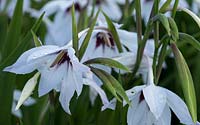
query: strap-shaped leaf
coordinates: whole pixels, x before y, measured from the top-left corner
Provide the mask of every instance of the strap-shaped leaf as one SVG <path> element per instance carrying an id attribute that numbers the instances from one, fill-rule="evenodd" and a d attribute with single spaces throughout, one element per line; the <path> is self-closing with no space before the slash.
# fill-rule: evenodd
<path id="1" fill-rule="evenodd" d="M 123 52 L 122 46 L 120 40 L 119 36 L 115 27 L 110 18 L 103 12 L 102 12 L 106 20 L 108 27 L 109 30 L 112 34 L 114 40 L 118 49 L 118 50 L 120 53 Z"/>
<path id="2" fill-rule="evenodd" d="M 176 67 L 177 65 L 178 72 L 180 79 L 183 91 L 187 106 L 188 106 L 190 112 L 194 122 L 195 124 L 197 120 L 197 109 L 196 98 L 194 86 L 193 84 L 193 80 L 189 69 L 187 65 L 183 56 L 177 47 L 175 43 L 171 43 L 171 47 L 175 57 Z"/>
<path id="3" fill-rule="evenodd" d="M 168 18 L 163 14 L 160 14 L 156 15 L 154 18 L 153 16 L 153 21 L 160 21 L 163 26 L 167 32 L 168 35 L 170 35 L 170 26 L 168 20 Z"/>
<path id="4" fill-rule="evenodd" d="M 199 51 L 200 51 L 200 45 L 199 41 L 198 41 L 192 36 L 188 34 L 184 33 L 179 33 L 179 41 L 188 43 L 189 44 L 190 44 Z"/>
<path id="5" fill-rule="evenodd" d="M 31 29 L 22 40 L 16 47 L 15 49 L 11 51 L 9 55 L 5 58 L 4 59 L 2 62 L 1 64 L 0 62 L 0 69 L 3 69 L 6 65 L 10 65 L 9 64 L 14 62 L 22 52 L 26 50 L 27 48 L 31 43 L 30 42 L 26 42 L 28 41 L 32 38 L 31 31 L 31 30 L 35 32 L 37 31 L 42 21 L 42 19 L 44 15 L 44 12 L 40 17 L 35 23 Z"/>
<path id="6" fill-rule="evenodd" d="M 88 45 L 93 31 L 96 24 L 96 23 L 100 10 L 96 13 L 96 14 L 91 26 L 90 27 L 90 28 L 87 33 L 86 37 L 84 39 L 79 51 L 79 60 L 81 60 L 86 50 Z"/>
<path id="7" fill-rule="evenodd" d="M 2 51 L 5 43 L 6 42 L 6 38 L 8 26 L 7 27 L 8 22 L 8 18 L 7 15 L 3 14 L 0 14 L 0 42 L 1 40 L 0 45 L 1 43 L 0 47 L 0 51 Z"/>
<path id="8" fill-rule="evenodd" d="M 89 60 L 83 63 L 87 65 L 92 64 L 99 64 L 109 66 L 109 67 L 121 69 L 126 71 L 130 72 L 130 71 L 127 67 L 115 60 L 107 58 L 96 58 Z"/>
<path id="9" fill-rule="evenodd" d="M 200 29 L 200 18 L 193 12 L 186 8 L 181 8 L 181 10 L 188 14 L 192 17 L 199 27 Z"/>
<path id="10" fill-rule="evenodd" d="M 42 46 L 42 43 L 33 31 L 32 29 L 31 31 L 35 45 L 37 47 Z"/>
<path id="11" fill-rule="evenodd" d="M 75 11 L 75 7 L 73 6 L 75 6 L 73 2 L 71 13 L 72 13 L 72 33 L 73 43 L 73 47 L 76 53 L 77 56 L 78 54 L 78 45 L 79 47 L 78 43 L 79 45 L 78 40 L 78 32 L 76 18 Z"/>
<path id="12" fill-rule="evenodd" d="M 101 79 L 101 80 L 106 86 L 111 93 L 121 102 L 121 99 L 117 96 L 120 95 L 130 106 L 131 104 L 127 95 L 126 95 L 125 91 L 119 82 L 111 75 L 103 70 L 96 68 L 91 67 L 91 71 L 96 74 L 99 79 Z"/>
<path id="13" fill-rule="evenodd" d="M 3 125 L 11 125 L 11 108 L 13 100 L 13 94 L 14 86 L 16 78 L 14 74 L 13 74 L 2 72 L 2 70 L 0 67 L 0 96 L 2 100 L 1 99 L 0 106 L 0 124 Z M 22 16 L 23 10 L 22 12 L 23 6 L 23 0 L 18 0 L 16 4 L 13 16 L 10 24 L 8 30 L 4 46 L 3 47 L 1 52 L 2 58 L 3 59 L 5 59 L 15 47 L 17 45 L 20 38 L 22 21 Z M 3 62 L 5 60 L 1 61 Z"/>
<path id="14" fill-rule="evenodd" d="M 27 98 L 28 100 L 28 98 L 32 93 L 36 86 L 38 78 L 39 78 L 40 74 L 39 72 L 35 74 L 32 78 L 28 80 L 22 91 L 20 98 L 15 109 L 16 110 L 18 110 L 20 107 L 24 102 L 24 100 L 25 102 Z"/>
<path id="15" fill-rule="evenodd" d="M 17 45 L 20 38 L 22 23 L 23 6 L 23 0 L 18 0 L 15 8 L 13 16 L 11 22 L 9 26 L 8 32 L 5 45 L 4 46 L 2 56 L 3 54 L 3 58 L 7 57 L 9 54 L 16 46 Z"/>

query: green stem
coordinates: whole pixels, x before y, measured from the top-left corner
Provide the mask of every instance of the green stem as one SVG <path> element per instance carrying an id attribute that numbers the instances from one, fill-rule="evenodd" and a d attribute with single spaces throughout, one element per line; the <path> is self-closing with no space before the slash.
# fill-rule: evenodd
<path id="1" fill-rule="evenodd" d="M 136 1 L 135 5 L 136 3 L 135 9 L 136 7 L 136 24 L 137 34 L 138 46 L 140 42 L 141 42 L 142 38 L 142 25 L 141 10 L 141 4 L 140 0 L 136 0 Z"/>
<path id="2" fill-rule="evenodd" d="M 52 90 L 49 94 L 50 106 L 50 120 L 49 118 L 50 122 L 50 125 L 54 125 L 55 121 L 55 100 L 54 93 Z"/>
<path id="3" fill-rule="evenodd" d="M 155 83 L 156 75 L 156 65 L 157 61 L 158 51 L 159 47 L 158 49 L 159 39 L 159 22 L 157 21 L 154 26 L 154 32 L 155 30 L 154 37 L 154 41 L 155 45 L 154 43 L 155 47 L 154 55 L 153 62 L 153 67 L 154 81 Z M 154 3 L 154 16 L 158 14 L 159 12 L 159 0 L 155 0 Z"/>
<path id="4" fill-rule="evenodd" d="M 145 31 L 143 39 L 138 45 L 137 57 L 135 67 L 133 71 L 134 76 L 139 68 L 141 61 L 145 46 L 148 39 L 153 26 L 153 21 L 150 19 L 148 22 L 147 27 Z"/>
<path id="5" fill-rule="evenodd" d="M 172 18 L 175 18 L 176 13 L 179 1 L 180 0 L 175 0 L 175 1 L 172 12 Z"/>

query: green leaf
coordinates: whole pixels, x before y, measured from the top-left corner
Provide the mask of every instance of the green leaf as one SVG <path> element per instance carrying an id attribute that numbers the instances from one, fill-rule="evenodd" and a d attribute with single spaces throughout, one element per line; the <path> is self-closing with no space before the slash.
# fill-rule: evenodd
<path id="1" fill-rule="evenodd" d="M 17 76 L 9 73 L 2 72 L 1 68 L 0 71 L 0 97 L 4 100 L 0 102 L 0 124 L 3 125 L 11 125 L 11 108 L 13 100 L 13 92 L 15 84 L 16 77 Z M 15 47 L 18 43 L 20 36 L 21 33 L 22 19 L 23 0 L 18 0 L 16 4 L 13 16 L 10 24 L 9 27 L 5 42 L 1 52 L 2 56 L 2 59 L 5 59 Z"/>
<path id="2" fill-rule="evenodd" d="M 30 47 L 31 42 L 26 42 L 28 41 L 32 38 L 31 31 L 31 30 L 35 32 L 37 32 L 38 29 L 42 21 L 42 19 L 44 15 L 44 12 L 40 17 L 35 23 L 31 29 L 22 40 L 22 41 L 18 43 L 20 44 L 17 44 L 16 48 L 10 52 L 10 54 L 5 58 L 4 59 L 0 64 L 0 70 L 2 70 L 5 66 L 9 65 L 15 61 L 21 53 L 25 51 L 26 50 L 29 45 Z"/>
<path id="3" fill-rule="evenodd" d="M 78 45 L 79 47 L 78 42 L 78 33 L 76 20 L 75 9 L 74 4 L 73 2 L 71 14 L 72 14 L 72 33 L 73 43 L 73 47 L 75 51 L 77 56 L 79 55 L 78 52 Z"/>
<path id="4" fill-rule="evenodd" d="M 179 39 L 179 32 L 176 24 L 174 20 L 174 19 L 169 17 L 168 20 L 170 25 L 172 38 L 175 42 L 176 41 Z"/>
<path id="5" fill-rule="evenodd" d="M 160 14 L 159 12 L 159 14 L 154 17 L 153 16 L 153 21 L 160 21 L 164 27 L 167 32 L 167 33 L 170 37 L 170 26 L 168 20 L 168 19 L 164 14 Z"/>
<path id="6" fill-rule="evenodd" d="M 89 43 L 89 41 L 91 37 L 93 31 L 96 24 L 96 23 L 100 10 L 97 11 L 99 12 L 97 12 L 95 17 L 90 27 L 90 28 L 87 33 L 86 37 L 84 39 L 79 51 L 79 60 L 81 60 L 86 50 Z"/>
<path id="7" fill-rule="evenodd" d="M 39 72 L 35 74 L 32 78 L 28 80 L 23 89 L 19 100 L 15 109 L 16 110 L 18 110 L 20 107 L 24 102 L 24 100 L 25 102 L 27 98 L 28 100 L 28 98 L 32 93 L 36 86 L 38 78 L 39 78 L 40 74 Z"/>
<path id="8" fill-rule="evenodd" d="M 178 72 L 180 79 L 184 95 L 186 103 L 188 107 L 191 114 L 192 118 L 194 122 L 195 124 L 197 120 L 197 109 L 196 98 L 195 91 L 193 83 L 193 80 L 189 69 L 187 65 L 183 56 L 177 47 L 175 43 L 171 43 L 171 47 L 175 57 L 176 67 L 177 65 Z"/>
<path id="9" fill-rule="evenodd" d="M 199 27 L 200 29 L 200 18 L 193 12 L 186 8 L 181 8 L 180 10 L 188 14 L 192 17 Z"/>
<path id="10" fill-rule="evenodd" d="M 123 52 L 122 46 L 120 40 L 119 36 L 115 27 L 110 18 L 103 12 L 103 14 L 106 20 L 108 27 L 108 28 L 112 34 L 114 40 L 117 46 L 118 50 L 120 53 Z"/>
<path id="11" fill-rule="evenodd" d="M 20 38 L 22 23 L 23 5 L 23 0 L 18 0 L 16 5 L 12 19 L 10 24 L 9 27 L 7 35 L 6 42 L 3 48 L 3 58 L 7 57 L 10 53 L 16 46 L 17 45 Z"/>
<path id="12" fill-rule="evenodd" d="M 0 15 L 0 39 L 1 43 L 0 48 L 0 53 L 3 53 L 1 52 L 3 49 L 4 45 L 6 41 L 7 30 L 8 28 L 7 23 L 8 25 L 8 19 L 7 15 L 1 14 Z M 1 61 L 1 56 L 0 58 L 0 63 Z"/>
<path id="13" fill-rule="evenodd" d="M 179 40 L 177 41 L 188 43 L 192 45 L 193 47 L 199 51 L 200 51 L 200 45 L 199 41 L 198 41 L 192 36 L 188 34 L 184 33 L 179 33 Z"/>
<path id="14" fill-rule="evenodd" d="M 33 31 L 32 29 L 31 31 L 35 45 L 37 47 L 42 46 L 42 43 Z"/>
<path id="15" fill-rule="evenodd" d="M 125 91 L 119 82 L 111 75 L 103 70 L 96 68 L 90 67 L 92 72 L 97 75 L 98 78 L 105 84 L 108 89 L 116 98 L 118 100 L 121 102 L 121 99 L 117 96 L 120 95 L 130 106 L 131 104 L 127 95 L 126 95 Z"/>
<path id="16" fill-rule="evenodd" d="M 164 13 L 168 8 L 169 7 L 172 0 L 167 0 L 162 6 L 159 11 L 161 12 L 159 13 Z"/>
<path id="17" fill-rule="evenodd" d="M 99 64 L 108 66 L 114 68 L 116 68 L 124 70 L 128 72 L 130 72 L 130 71 L 127 67 L 115 60 L 107 58 L 96 58 L 89 60 L 83 63 L 87 65 L 94 64 Z"/>

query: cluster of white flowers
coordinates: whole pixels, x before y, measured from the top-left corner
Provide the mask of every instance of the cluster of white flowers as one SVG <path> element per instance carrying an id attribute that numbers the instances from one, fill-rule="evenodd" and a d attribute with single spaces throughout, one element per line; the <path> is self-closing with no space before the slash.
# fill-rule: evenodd
<path id="1" fill-rule="evenodd" d="M 76 57 L 74 49 L 72 47 L 72 16 L 70 10 L 73 4 L 75 5 L 76 16 L 77 22 L 81 12 L 87 5 L 87 12 L 89 16 L 93 8 L 93 3 L 88 0 L 83 0 L 71 1 L 67 0 L 51 1 L 48 3 L 38 11 L 30 8 L 28 0 L 25 0 L 24 11 L 29 12 L 34 17 L 38 17 L 45 11 L 44 21 L 47 28 L 47 32 L 45 40 L 45 45 L 33 48 L 23 53 L 14 64 L 5 68 L 4 71 L 20 74 L 25 74 L 30 73 L 36 70 L 41 73 L 38 90 L 39 96 L 43 96 L 53 90 L 60 92 L 59 100 L 64 110 L 69 114 L 71 114 L 69 106 L 70 105 L 70 101 L 76 91 L 78 97 L 81 93 L 84 85 L 90 86 L 92 93 L 91 98 L 93 102 L 97 92 L 100 96 L 103 104 L 102 110 L 109 108 L 115 110 L 116 99 L 109 101 L 104 91 L 101 87 L 102 83 L 90 70 L 90 68 L 83 63 L 88 60 L 99 57 L 111 58 L 125 65 L 130 69 L 133 69 L 136 61 L 136 56 L 138 47 L 137 40 L 137 33 L 120 29 L 121 25 L 115 24 L 124 52 L 123 53 L 119 53 L 115 42 L 113 38 L 113 34 L 109 31 L 105 20 L 102 13 L 100 13 L 90 39 L 89 44 L 82 59 L 80 60 Z M 128 125 L 171 125 L 171 111 L 173 111 L 182 124 L 193 125 L 199 123 L 193 123 L 190 113 L 186 105 L 182 99 L 172 92 L 164 88 L 158 86 L 154 84 L 152 69 L 152 60 L 154 53 L 154 40 L 149 39 L 145 48 L 142 60 L 138 73 L 142 74 L 145 84 L 145 85 L 133 87 L 132 89 L 125 91 L 132 105 L 128 107 L 127 120 Z M 112 19 L 117 21 L 121 18 L 122 14 L 118 4 L 124 4 L 125 0 L 96 0 L 96 5 L 93 12 L 96 12 L 100 6 L 104 12 Z M 150 8 L 152 8 L 153 1 L 149 0 L 142 0 L 142 15 L 147 23 L 150 13 Z M 79 44 L 81 45 L 88 31 L 88 28 L 79 33 Z M 103 69 L 109 73 L 111 73 L 111 68 L 104 66 L 94 65 L 95 67 Z M 188 5 L 181 0 L 181 4 L 187 7 Z M 12 16 L 11 11 L 8 11 L 8 15 Z M 54 15 L 54 19 L 50 19 L 51 15 Z M 35 103 L 33 99 L 31 104 Z"/>

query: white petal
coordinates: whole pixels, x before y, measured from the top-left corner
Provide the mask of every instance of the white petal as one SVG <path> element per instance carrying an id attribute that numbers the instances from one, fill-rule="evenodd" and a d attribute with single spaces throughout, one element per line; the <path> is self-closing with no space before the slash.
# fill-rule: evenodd
<path id="1" fill-rule="evenodd" d="M 25 102 L 26 101 L 30 96 L 35 88 L 35 87 L 37 83 L 38 78 L 40 75 L 40 73 L 36 73 L 33 77 L 28 80 L 24 87 L 22 91 L 16 107 L 16 110 L 18 110 L 20 106 L 24 103 L 26 106 Z M 32 103 L 34 103 L 36 101 L 33 101 L 33 99 L 32 99 L 28 99 L 30 100 L 26 102 L 27 104 L 32 100 Z"/>
<path id="2" fill-rule="evenodd" d="M 137 86 L 130 89 L 126 91 L 127 97 L 128 95 L 129 100 L 133 100 L 135 97 L 135 95 L 136 97 L 138 93 L 141 93 L 142 89 L 143 89 L 147 86 L 145 85 L 141 85 L 143 86 Z M 128 103 L 125 101 L 123 101 L 123 105 L 126 105 Z"/>
<path id="3" fill-rule="evenodd" d="M 196 125 L 200 125 L 200 123 L 197 121 Z"/>
<path id="4" fill-rule="evenodd" d="M 12 109 L 11 110 L 13 115 L 19 118 L 22 118 L 22 113 L 20 109 L 16 111 L 15 112 L 16 103 L 14 101 L 12 104 Z"/>
<path id="5" fill-rule="evenodd" d="M 107 104 L 102 106 L 101 111 L 104 111 L 106 109 L 110 109 L 115 110 L 117 101 L 116 98 L 114 98 Z"/>
<path id="6" fill-rule="evenodd" d="M 120 9 L 117 3 L 116 2 L 116 1 L 109 0 L 105 2 L 103 2 L 101 6 L 102 10 L 104 10 L 104 11 L 111 19 L 115 20 L 119 20 L 121 18 L 122 14 Z M 113 10 L 115 10 L 115 13 L 113 13 Z"/>
<path id="7" fill-rule="evenodd" d="M 172 92 L 166 89 L 162 88 L 166 93 L 167 95 L 167 102 L 169 106 L 176 115 L 180 121 L 181 123 L 190 125 L 190 124 L 192 125 L 193 123 L 191 116 L 188 109 L 186 105 L 182 99 Z"/>
<path id="8" fill-rule="evenodd" d="M 69 107 L 70 105 L 70 101 L 73 96 L 75 91 L 75 87 L 73 81 L 73 80 L 70 73 L 68 72 L 69 73 L 65 74 L 65 76 L 62 82 L 61 87 L 61 92 L 59 98 L 59 100 L 62 106 L 66 113 L 67 112 L 69 114 L 71 114 Z"/>
<path id="9" fill-rule="evenodd" d="M 63 11 L 72 5 L 73 1 L 63 1 L 59 0 L 61 1 L 51 1 L 46 4 L 40 11 L 42 12 L 46 12 L 45 15 L 48 16 L 49 16 L 57 11 L 61 11 L 59 10 Z"/>
<path id="10" fill-rule="evenodd" d="M 41 73 L 41 77 L 40 79 L 38 91 L 39 91 L 39 96 L 43 96 L 44 95 L 53 89 L 57 89 L 60 85 L 64 76 L 65 74 L 66 76 L 67 68 L 68 63 L 67 65 L 67 63 L 63 63 L 63 64 L 59 66 L 55 66 L 51 68 L 47 67 L 43 67 L 40 69 L 39 70 Z"/>
<path id="11" fill-rule="evenodd" d="M 156 125 L 171 125 L 171 112 L 168 106 L 166 105 L 163 112 L 161 116 L 155 124 Z"/>
<path id="12" fill-rule="evenodd" d="M 36 100 L 34 98 L 30 97 L 22 104 L 25 106 L 30 106 L 36 103 Z"/>
<path id="13" fill-rule="evenodd" d="M 132 107 L 131 105 L 128 109 L 127 117 L 127 121 L 128 125 L 140 125 L 144 119 L 145 121 L 146 119 L 145 120 L 144 117 L 147 113 L 148 111 L 149 113 L 149 109 L 147 104 L 144 100 L 140 102 L 139 100 L 140 96 L 141 93 L 138 93 L 136 97 L 133 99 L 131 103 L 132 103 Z"/>
<path id="14" fill-rule="evenodd" d="M 74 67 L 69 66 L 68 71 L 68 75 L 69 73 L 71 78 L 70 81 L 71 79 L 70 83 L 73 84 L 74 84 L 75 88 L 76 91 L 78 96 L 81 94 L 83 86 L 83 81 L 82 74 L 83 76 L 82 72 L 79 71 L 74 69 Z"/>
<path id="15" fill-rule="evenodd" d="M 14 101 L 18 101 L 21 95 L 21 91 L 19 90 L 14 90 L 13 95 L 13 99 Z"/>
<path id="16" fill-rule="evenodd" d="M 60 48 L 57 46 L 50 45 L 46 45 L 44 46 L 36 47 L 34 52 L 31 53 L 28 57 L 27 61 L 32 61 L 41 57 L 47 56 L 48 55 L 53 54 L 63 49 L 61 48 Z"/>
<path id="17" fill-rule="evenodd" d="M 42 47 L 37 47 L 29 50 L 23 53 L 14 64 L 10 66 L 5 68 L 4 71 L 12 72 L 18 74 L 25 74 L 29 73 L 33 71 L 45 62 L 48 58 L 49 57 L 38 58 L 44 56 L 51 53 L 48 52 L 53 52 L 57 51 L 58 47 L 56 46 L 40 46 Z M 31 62 L 30 60 L 31 58 Z"/>
<path id="18" fill-rule="evenodd" d="M 91 80 L 86 78 L 85 80 L 84 78 L 84 84 L 86 85 L 88 85 L 97 91 L 95 92 L 99 92 L 97 93 L 99 94 L 101 99 L 103 103 L 103 105 L 107 105 L 109 102 L 105 93 L 95 82 Z"/>
<path id="19" fill-rule="evenodd" d="M 152 84 L 153 85 L 150 85 L 143 89 L 143 93 L 146 101 L 151 111 L 154 115 L 157 120 L 162 114 L 165 106 L 167 102 L 166 95 L 165 91 L 164 91 L 158 87 L 156 87 L 156 86 Z"/>
<path id="20" fill-rule="evenodd" d="M 98 94 L 94 88 L 90 87 L 89 88 L 89 95 L 90 101 L 92 105 L 93 106 L 94 106 L 96 98 L 97 98 Z"/>
<path id="21" fill-rule="evenodd" d="M 138 49 L 137 40 L 137 33 L 133 32 L 129 32 L 125 30 L 118 29 L 117 31 L 119 35 L 121 41 L 123 45 L 125 45 L 131 52 L 136 53 L 137 53 L 137 47 Z"/>

